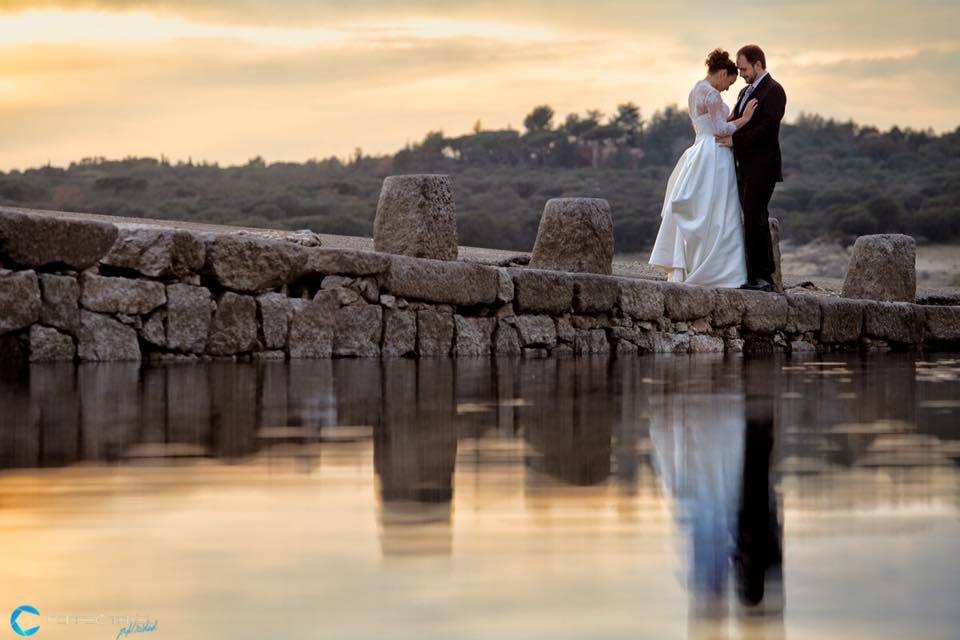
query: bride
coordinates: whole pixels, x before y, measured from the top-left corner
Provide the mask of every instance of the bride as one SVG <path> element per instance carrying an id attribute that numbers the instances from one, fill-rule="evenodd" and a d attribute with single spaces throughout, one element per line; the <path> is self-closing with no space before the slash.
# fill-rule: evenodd
<path id="1" fill-rule="evenodd" d="M 662 221 L 649 263 L 667 271 L 669 281 L 705 286 L 735 288 L 747 282 L 741 205 L 739 200 L 733 153 L 730 148 L 719 146 L 714 136 L 729 136 L 751 120 L 758 101 L 752 100 L 746 105 L 740 118 L 732 119 L 721 95 L 737 80 L 737 68 L 727 52 L 717 49 L 710 53 L 706 61 L 708 75 L 693 86 L 688 99 L 689 114 L 696 134 L 695 143 L 685 151 L 669 178 L 662 210 Z"/>

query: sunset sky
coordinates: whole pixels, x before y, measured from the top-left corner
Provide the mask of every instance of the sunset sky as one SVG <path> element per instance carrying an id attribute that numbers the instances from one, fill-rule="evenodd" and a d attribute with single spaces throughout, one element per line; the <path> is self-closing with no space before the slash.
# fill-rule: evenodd
<path id="1" fill-rule="evenodd" d="M 0 0 L 0 170 L 65 163 L 89 156 L 147 155 L 235 164 L 261 154 L 268 162 L 349 155 L 358 146 L 368 153 L 391 152 L 437 128 L 452 136 L 470 130 L 479 118 L 485 128 L 522 127 L 522 119 L 535 104 L 550 104 L 560 117 L 592 107 L 611 112 L 619 102 L 635 101 L 646 116 L 670 103 L 684 104 L 690 85 L 702 76 L 704 55 L 716 45 L 732 51 L 752 40 L 766 49 L 770 71 L 787 88 L 789 121 L 803 111 L 885 127 L 895 125 L 949 131 L 960 125 L 960 0 L 835 0 L 723 2 L 647 2 L 635 0 L 415 0 L 400 2 L 385 0 Z M 725 97 L 731 103 L 740 82 Z"/>

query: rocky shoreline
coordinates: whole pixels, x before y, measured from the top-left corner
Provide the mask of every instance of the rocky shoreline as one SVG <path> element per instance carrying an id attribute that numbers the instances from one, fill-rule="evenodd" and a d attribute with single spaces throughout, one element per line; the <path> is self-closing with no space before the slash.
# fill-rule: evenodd
<path id="1" fill-rule="evenodd" d="M 641 279 L 510 266 L 506 267 L 317 246 L 306 237 L 269 238 L 244 232 L 198 230 L 108 221 L 62 214 L 0 207 L 0 361 L 175 361 L 355 357 L 486 356 L 561 357 L 601 354 L 736 352 L 740 351 L 939 350 L 960 348 L 960 307 L 849 299 L 798 292 L 784 294 L 692 287 Z"/>

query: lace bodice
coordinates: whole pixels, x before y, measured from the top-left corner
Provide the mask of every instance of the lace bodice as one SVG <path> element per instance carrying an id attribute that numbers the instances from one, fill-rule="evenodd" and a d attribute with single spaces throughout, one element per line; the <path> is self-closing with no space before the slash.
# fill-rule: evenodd
<path id="1" fill-rule="evenodd" d="M 731 122 L 727 122 L 729 109 L 722 99 L 720 92 L 705 80 L 701 80 L 692 89 L 688 98 L 688 107 L 690 116 L 698 135 L 702 134 L 711 133 L 724 136 L 731 135 L 736 131 L 736 126 Z M 703 116 L 709 116 L 709 122 L 713 132 L 703 130 L 703 121 L 708 119 Z"/>

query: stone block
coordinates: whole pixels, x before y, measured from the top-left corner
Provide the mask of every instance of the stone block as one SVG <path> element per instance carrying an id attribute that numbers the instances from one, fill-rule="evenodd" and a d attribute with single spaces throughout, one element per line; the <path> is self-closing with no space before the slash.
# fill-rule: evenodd
<path id="1" fill-rule="evenodd" d="M 79 306 L 80 288 L 77 279 L 73 277 L 48 274 L 40 274 L 39 279 L 42 296 L 42 305 L 40 321 L 46 325 L 64 330 L 72 334 L 76 333 L 80 323 Z"/>
<path id="2" fill-rule="evenodd" d="M 414 355 L 416 351 L 417 325 L 417 313 L 412 311 L 387 309 L 384 315 L 384 326 L 382 344 L 382 356 L 403 356 Z"/>
<path id="3" fill-rule="evenodd" d="M 262 293 L 292 282 L 302 274 L 307 263 L 308 249 L 293 243 L 239 234 L 224 234 L 215 237 L 208 245 L 205 270 L 214 281 L 224 288 L 246 293 Z"/>
<path id="4" fill-rule="evenodd" d="M 374 245 L 377 251 L 415 257 L 450 261 L 457 260 L 458 249 L 455 207 L 451 177 L 444 175 L 423 175 L 388 176 L 384 181 L 378 202 L 373 232 Z"/>
<path id="5" fill-rule="evenodd" d="M 825 343 L 846 343 L 857 342 L 862 333 L 864 309 L 867 304 L 860 301 L 841 298 L 820 297 L 821 315 L 821 321 L 820 340 Z"/>
<path id="6" fill-rule="evenodd" d="M 25 328 L 39 320 L 41 315 L 42 301 L 38 277 L 34 271 L 22 271 L 14 272 L 0 269 L 0 335 Z"/>
<path id="7" fill-rule="evenodd" d="M 492 303 L 497 299 L 499 287 L 497 268 L 471 263 L 418 259 L 394 256 L 385 277 L 384 287 L 388 293 L 410 299 L 464 306 L 469 306 Z"/>
<path id="8" fill-rule="evenodd" d="M 612 260 L 614 249 L 612 217 L 609 204 L 606 200 L 591 198 L 555 198 L 548 201 L 544 208 L 530 262 L 531 268 L 571 272 L 583 272 L 612 275 Z"/>
<path id="9" fill-rule="evenodd" d="M 454 316 L 456 329 L 454 351 L 457 356 L 479 356 L 491 354 L 493 335 L 497 322 L 495 318 L 469 318 L 457 315 Z"/>
<path id="10" fill-rule="evenodd" d="M 166 287 L 167 298 L 166 345 L 171 350 L 197 354 L 205 353 L 209 333 L 212 313 L 215 307 L 211 294 L 206 288 L 184 284 L 173 284 Z"/>
<path id="11" fill-rule="evenodd" d="M 859 237 L 854 244 L 842 292 L 842 297 L 883 301 L 892 301 L 915 302 L 916 294 L 916 246 L 913 237 L 897 234 L 879 234 Z"/>
<path id="12" fill-rule="evenodd" d="M 675 321 L 688 321 L 710 316 L 714 309 L 714 302 L 715 290 L 703 287 L 669 283 L 665 283 L 660 285 L 664 295 L 664 305 L 666 317 Z"/>
<path id="13" fill-rule="evenodd" d="M 574 286 L 573 308 L 578 313 L 596 313 L 609 311 L 617 304 L 620 294 L 620 288 L 618 280 L 608 276 L 586 275 L 573 276 Z"/>
<path id="14" fill-rule="evenodd" d="M 446 356 L 450 354 L 455 331 L 454 319 L 452 314 L 425 309 L 420 309 L 417 313 L 417 351 L 420 356 Z"/>
<path id="15" fill-rule="evenodd" d="M 335 319 L 336 325 L 334 343 L 334 355 L 341 357 L 376 357 L 380 355 L 380 343 L 382 332 L 382 322 L 383 310 L 379 305 L 365 304 L 358 304 L 340 308 L 335 313 Z"/>
<path id="16" fill-rule="evenodd" d="M 33 324 L 30 330 L 29 340 L 30 344 L 30 362 L 73 362 L 76 352 L 76 348 L 72 338 L 56 329 Z"/>
<path id="17" fill-rule="evenodd" d="M 257 303 L 253 297 L 227 292 L 218 299 L 216 310 L 211 321 L 207 349 L 208 354 L 220 356 L 233 355 L 253 351 L 257 344 Z"/>
<path id="18" fill-rule="evenodd" d="M 513 279 L 515 288 L 515 303 L 519 313 L 542 313 L 561 314 L 569 311 L 573 303 L 574 281 L 571 275 L 540 270 L 516 268 L 509 269 Z"/>
<path id="19" fill-rule="evenodd" d="M 521 315 L 516 317 L 516 326 L 518 330 L 521 343 L 524 347 L 541 346 L 552 346 L 556 341 L 556 327 L 554 321 L 550 316 L 544 315 Z"/>
<path id="20" fill-rule="evenodd" d="M 67 214 L 0 207 L 0 261 L 31 268 L 60 265 L 79 271 L 94 265 L 110 250 L 117 237 L 117 230 L 114 224 L 72 217 Z"/>
<path id="21" fill-rule="evenodd" d="M 81 361 L 92 362 L 139 361 L 141 356 L 137 334 L 136 330 L 108 316 L 81 309 L 80 318 L 81 323 L 78 338 L 78 354 Z"/>
<path id="22" fill-rule="evenodd" d="M 619 297 L 619 305 L 624 314 L 636 320 L 656 320 L 664 315 L 664 292 L 661 284 L 650 281 L 635 279 L 622 279 L 618 279 L 620 292 Z"/>
<path id="23" fill-rule="evenodd" d="M 158 282 L 127 278 L 99 276 L 87 273 L 81 279 L 81 305 L 88 310 L 100 313 L 135 315 L 147 314 L 166 303 L 166 291 L 164 285 Z"/>
<path id="24" fill-rule="evenodd" d="M 151 225 L 122 223 L 117 225 L 118 237 L 108 254 L 100 261 L 103 265 L 132 270 L 149 277 L 160 278 L 172 277 L 183 278 L 200 272 L 205 262 L 206 248 L 202 238 L 187 230 L 162 227 Z"/>

